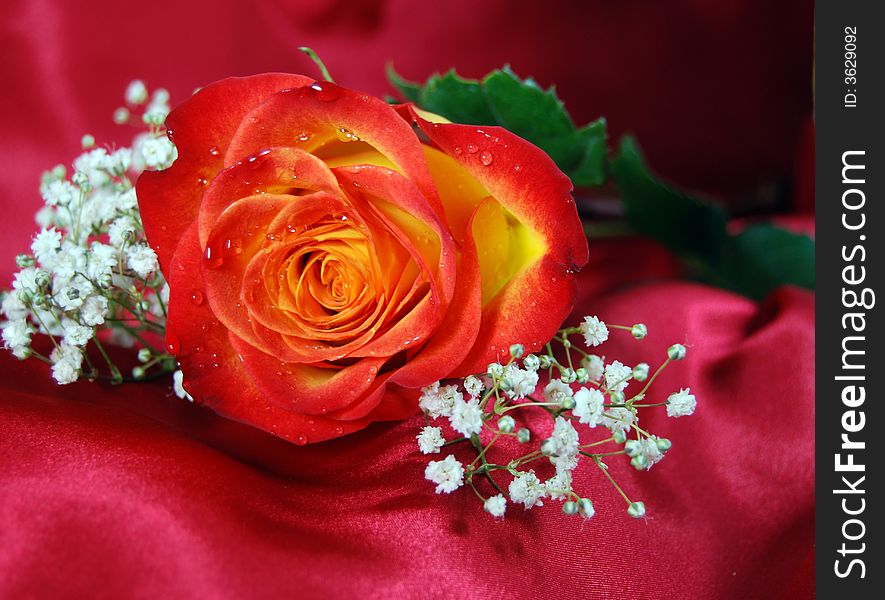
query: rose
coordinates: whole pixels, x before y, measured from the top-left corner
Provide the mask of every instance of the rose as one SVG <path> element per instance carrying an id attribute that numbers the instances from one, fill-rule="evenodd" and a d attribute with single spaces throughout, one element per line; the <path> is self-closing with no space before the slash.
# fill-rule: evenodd
<path id="1" fill-rule="evenodd" d="M 187 392 L 219 413 L 300 443 L 320 441 L 359 429 L 374 421 L 405 418 L 417 410 L 417 389 L 442 378 L 484 371 L 489 362 L 505 358 L 510 344 L 518 342 L 535 351 L 555 332 L 574 302 L 574 273 L 587 261 L 587 248 L 568 180 L 541 150 L 503 129 L 445 123 L 408 105 L 393 107 L 376 98 L 298 75 L 267 74 L 224 80 L 205 87 L 167 117 L 168 134 L 177 146 L 178 158 L 169 170 L 143 173 L 136 186 L 144 228 L 170 286 L 166 345 L 179 362 Z"/>

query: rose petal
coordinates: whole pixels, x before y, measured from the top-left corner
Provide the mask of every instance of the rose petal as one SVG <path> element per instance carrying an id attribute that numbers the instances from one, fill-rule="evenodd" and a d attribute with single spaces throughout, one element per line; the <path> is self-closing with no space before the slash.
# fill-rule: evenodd
<path id="1" fill-rule="evenodd" d="M 272 373 L 247 372 L 230 344 L 227 330 L 214 316 L 202 293 L 200 249 L 196 222 L 183 235 L 169 268 L 170 297 L 167 324 L 167 348 L 177 359 L 185 375 L 184 386 L 197 402 L 204 403 L 218 413 L 232 419 L 252 425 L 297 443 L 318 442 L 362 429 L 374 420 L 405 417 L 396 398 L 382 400 L 374 414 L 362 419 L 344 421 L 322 416 L 300 414 L 284 408 L 284 404 L 270 402 L 264 391 L 254 385 L 258 379 L 269 377 Z"/>
<path id="2" fill-rule="evenodd" d="M 343 88 L 328 82 L 318 82 L 312 86 L 273 94 L 248 114 L 235 134 L 225 157 L 225 164 L 229 166 L 246 157 L 275 146 L 293 146 L 322 157 L 350 152 L 350 144 L 357 144 L 356 148 L 365 149 L 373 148 L 390 161 L 410 180 L 414 183 L 437 213 L 442 216 L 441 205 L 423 155 L 420 142 L 412 129 L 388 104 L 379 99 Z M 342 130 L 357 137 L 360 141 L 342 142 Z"/>
<path id="3" fill-rule="evenodd" d="M 166 127 L 178 150 L 180 156 L 171 167 L 163 171 L 142 173 L 137 183 L 138 202 L 148 241 L 157 253 L 162 272 L 166 273 L 173 254 L 186 229 L 196 217 L 200 198 L 207 184 L 223 166 L 223 157 L 230 141 L 245 115 L 264 98 L 277 91 L 311 85 L 312 79 L 298 75 L 270 73 L 250 77 L 225 79 L 207 86 L 170 113 L 166 120 Z"/>

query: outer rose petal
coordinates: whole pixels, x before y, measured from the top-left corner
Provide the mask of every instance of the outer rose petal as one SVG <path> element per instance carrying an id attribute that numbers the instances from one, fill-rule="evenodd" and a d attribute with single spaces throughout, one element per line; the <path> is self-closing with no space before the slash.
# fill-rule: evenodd
<path id="1" fill-rule="evenodd" d="M 544 254 L 537 262 L 518 274 L 483 308 L 481 330 L 472 351 L 457 371 L 482 371 L 491 360 L 505 359 L 509 344 L 519 341 L 535 352 L 553 335 L 572 309 L 576 288 L 574 275 L 588 261 L 588 247 L 571 193 L 571 182 L 545 153 L 530 143 L 500 127 L 482 127 L 430 122 L 413 113 L 413 120 L 437 147 L 453 158 L 473 175 L 499 203 L 539 236 L 545 248 Z M 542 308 L 533 304 L 532 300 L 540 290 L 544 299 Z M 476 239 L 480 253 L 483 239 Z"/>
<path id="2" fill-rule="evenodd" d="M 223 157 L 233 135 L 245 115 L 266 97 L 277 91 L 311 85 L 312 79 L 299 75 L 269 73 L 243 78 L 229 78 L 208 85 L 170 113 L 166 121 L 167 131 L 178 149 L 179 157 L 171 167 L 163 171 L 142 173 L 136 185 L 139 207 L 148 240 L 157 253 L 162 272 L 166 273 L 173 254 L 186 229 L 196 218 L 200 198 L 206 185 L 223 168 Z"/>
<path id="3" fill-rule="evenodd" d="M 442 216 L 440 203 L 417 137 L 409 125 L 387 104 L 380 99 L 346 89 L 326 81 L 309 87 L 280 92 L 272 95 L 248 114 L 232 139 L 225 158 L 227 166 L 270 147 L 281 146 L 293 146 L 312 153 L 331 143 L 342 145 L 355 144 L 358 148 L 367 143 L 388 159 L 409 179 L 414 183 L 438 214 Z M 341 129 L 359 137 L 361 142 L 338 142 Z"/>

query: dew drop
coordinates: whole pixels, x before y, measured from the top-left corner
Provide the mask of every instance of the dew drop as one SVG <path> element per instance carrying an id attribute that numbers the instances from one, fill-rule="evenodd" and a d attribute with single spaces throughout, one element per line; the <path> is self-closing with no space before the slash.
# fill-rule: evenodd
<path id="1" fill-rule="evenodd" d="M 455 146 L 454 150 L 456 154 L 460 155 L 462 152 L 462 148 L 459 146 Z"/>
<path id="2" fill-rule="evenodd" d="M 299 445 L 306 445 L 308 442 L 308 437 L 304 434 L 300 434 L 296 437 L 295 442 Z"/>
<path id="3" fill-rule="evenodd" d="M 522 168 L 520 164 L 516 164 L 514 167 L 514 169 L 517 173 L 521 171 L 521 167 Z"/>
<path id="4" fill-rule="evenodd" d="M 223 263 L 223 258 L 220 249 L 213 249 L 212 246 L 207 246 L 204 253 L 204 260 L 206 267 L 213 270 L 221 267 Z"/>
<path id="5" fill-rule="evenodd" d="M 212 156 L 216 157 L 220 155 L 220 152 L 218 146 L 214 146 L 209 149 L 209 154 Z"/>
<path id="6" fill-rule="evenodd" d="M 165 342 L 167 350 L 173 355 L 177 355 L 180 351 L 180 341 L 176 334 L 170 331 L 168 331 L 165 338 Z"/>
<path id="7" fill-rule="evenodd" d="M 208 183 L 207 179 L 203 177 L 198 177 L 197 182 L 198 187 L 203 187 L 207 185 L 208 185 Z"/>
<path id="8" fill-rule="evenodd" d="M 344 142 L 349 142 L 358 141 L 361 139 L 346 128 L 340 126 L 336 131 L 336 136 L 338 140 Z"/>
<path id="9" fill-rule="evenodd" d="M 194 305 L 199 306 L 203 304 L 204 300 L 203 293 L 199 290 L 194 289 L 191 294 L 191 301 Z"/>
<path id="10" fill-rule="evenodd" d="M 344 433 L 344 431 L 343 427 L 339 426 L 338 426 L 335 428 L 336 434 L 340 435 Z"/>
<path id="11" fill-rule="evenodd" d="M 484 166 L 488 166 L 493 162 L 493 158 L 491 153 L 487 151 L 483 151 L 480 155 L 480 161 Z"/>
<path id="12" fill-rule="evenodd" d="M 471 154 L 475 154 L 479 149 L 477 145 L 473 144 L 468 144 L 467 147 L 467 152 Z"/>
<path id="13" fill-rule="evenodd" d="M 300 133 L 297 137 L 297 139 L 301 142 L 306 142 L 311 138 L 311 134 L 305 131 L 305 132 Z"/>

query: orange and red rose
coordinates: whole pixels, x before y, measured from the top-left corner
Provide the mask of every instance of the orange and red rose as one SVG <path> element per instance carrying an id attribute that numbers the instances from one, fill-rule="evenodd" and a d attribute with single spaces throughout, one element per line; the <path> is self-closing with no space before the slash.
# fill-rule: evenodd
<path id="1" fill-rule="evenodd" d="M 392 107 L 379 99 L 299 75 L 268 74 L 223 80 L 201 90 L 171 114 L 166 123 L 179 155 L 171 169 L 143 174 L 136 186 L 144 227 L 170 286 L 166 344 L 180 363 L 188 393 L 220 413 L 300 443 L 320 441 L 360 429 L 373 421 L 404 418 L 417 410 L 417 388 L 443 378 L 485 370 L 487 363 L 504 358 L 511 343 L 520 342 L 535 351 L 554 333 L 571 308 L 575 293 L 573 274 L 587 261 L 587 246 L 572 197 L 570 181 L 541 150 L 504 129 L 444 123 L 409 106 Z"/>

